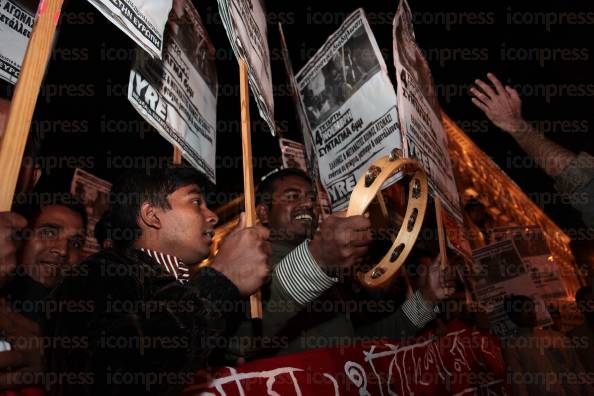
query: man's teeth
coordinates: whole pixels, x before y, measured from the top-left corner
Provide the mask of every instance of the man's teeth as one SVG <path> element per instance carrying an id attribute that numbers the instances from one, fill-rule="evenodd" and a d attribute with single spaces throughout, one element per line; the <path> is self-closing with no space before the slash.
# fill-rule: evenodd
<path id="1" fill-rule="evenodd" d="M 311 215 L 306 214 L 302 214 L 295 217 L 296 220 L 309 220 L 311 221 L 313 219 Z"/>

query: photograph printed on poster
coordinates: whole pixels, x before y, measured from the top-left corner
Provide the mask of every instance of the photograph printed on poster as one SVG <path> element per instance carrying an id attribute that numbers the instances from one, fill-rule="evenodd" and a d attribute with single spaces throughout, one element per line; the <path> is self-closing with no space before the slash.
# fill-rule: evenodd
<path id="1" fill-rule="evenodd" d="M 423 95 L 427 100 L 435 113 L 440 115 L 440 107 L 437 98 L 432 77 L 431 71 L 423 55 L 415 41 L 413 33 L 408 30 L 408 25 L 407 21 L 403 20 L 395 26 L 395 32 L 394 36 L 398 43 L 397 49 L 400 61 L 406 70 L 417 83 Z M 403 19 L 405 14 L 401 14 Z M 406 79 L 402 80 L 406 83 Z"/>
<path id="2" fill-rule="evenodd" d="M 326 116 L 333 113 L 349 99 L 353 93 L 373 75 L 381 69 L 376 57 L 371 43 L 363 25 L 361 25 L 343 46 L 318 73 L 305 88 L 302 93 L 308 119 L 312 128 L 315 129 Z"/>

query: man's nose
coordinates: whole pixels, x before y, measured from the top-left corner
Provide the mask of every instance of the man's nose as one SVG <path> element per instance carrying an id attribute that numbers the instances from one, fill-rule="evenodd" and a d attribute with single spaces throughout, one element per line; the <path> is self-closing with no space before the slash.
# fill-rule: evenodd
<path id="1" fill-rule="evenodd" d="M 302 204 L 307 206 L 308 207 L 313 207 L 316 201 L 316 198 L 314 194 L 310 193 L 306 194 L 301 198 L 301 200 Z"/>
<path id="2" fill-rule="evenodd" d="M 305 196 L 301 201 L 301 205 L 299 206 L 310 208 L 312 208 L 314 203 L 314 199 L 310 196 Z"/>
<path id="3" fill-rule="evenodd" d="M 218 223 L 219 219 L 217 215 L 212 211 L 206 207 L 204 215 L 206 222 L 214 226 L 215 225 Z"/>
<path id="4" fill-rule="evenodd" d="M 68 239 L 64 238 L 58 238 L 54 240 L 50 249 L 50 252 L 55 255 L 63 259 L 65 259 L 68 255 L 68 251 L 69 247 L 68 243 Z"/>

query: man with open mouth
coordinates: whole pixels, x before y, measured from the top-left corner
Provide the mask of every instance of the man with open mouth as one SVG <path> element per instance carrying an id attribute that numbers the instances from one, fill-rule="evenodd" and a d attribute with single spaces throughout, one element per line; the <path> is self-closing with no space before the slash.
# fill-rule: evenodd
<path id="1" fill-rule="evenodd" d="M 104 250 L 82 262 L 74 273 L 68 275 L 51 296 L 55 307 L 63 307 L 51 313 L 46 327 L 47 335 L 57 340 L 80 340 L 77 344 L 53 343 L 47 352 L 48 372 L 75 377 L 78 381 L 61 381 L 51 386 L 50 395 L 94 395 L 175 394 L 192 380 L 197 369 L 205 367 L 209 355 L 227 331 L 232 331 L 240 312 L 245 309 L 240 297 L 250 295 L 260 288 L 269 273 L 267 263 L 270 247 L 267 241 L 269 232 L 262 226 L 246 227 L 245 216 L 241 216 L 239 224 L 227 237 L 209 266 L 191 273 L 189 268 L 208 257 L 217 217 L 206 205 L 202 194 L 206 183 L 196 170 L 180 167 L 126 172 L 113 186 L 110 211 L 111 233 L 114 248 Z"/>
<path id="2" fill-rule="evenodd" d="M 259 184 L 257 198 L 257 213 L 260 220 L 270 231 L 272 253 L 269 261 L 272 271 L 271 282 L 263 288 L 263 320 L 260 328 L 244 322 L 235 336 L 238 340 L 253 338 L 251 343 L 227 350 L 228 363 L 241 359 L 250 359 L 279 354 L 292 353 L 315 348 L 336 346 L 345 341 L 350 342 L 358 337 L 402 338 L 414 336 L 428 323 L 436 317 L 436 303 L 453 290 L 453 280 L 444 278 L 436 262 L 429 257 L 429 267 L 422 282 L 422 286 L 401 305 L 397 303 L 385 304 L 387 315 L 373 323 L 357 322 L 356 317 L 368 315 L 366 301 L 354 301 L 349 282 L 343 282 L 343 275 L 364 261 L 371 243 L 371 223 L 366 216 L 345 217 L 340 214 L 330 215 L 319 224 L 315 194 L 310 178 L 299 169 L 285 168 L 269 175 Z M 257 342 L 258 337 L 262 337 L 263 342 Z"/>

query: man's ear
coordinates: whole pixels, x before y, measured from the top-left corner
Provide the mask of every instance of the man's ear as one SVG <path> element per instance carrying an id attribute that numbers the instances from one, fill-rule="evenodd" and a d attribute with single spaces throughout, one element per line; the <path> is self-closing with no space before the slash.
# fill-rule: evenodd
<path id="1" fill-rule="evenodd" d="M 256 208 L 256 213 L 259 219 L 262 224 L 268 224 L 269 220 L 268 218 L 269 216 L 269 206 L 263 203 L 260 203 Z"/>
<path id="2" fill-rule="evenodd" d="M 143 202 L 140 208 L 139 219 L 140 226 L 157 229 L 161 229 L 161 223 L 157 209 L 155 206 L 148 202 Z"/>

